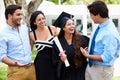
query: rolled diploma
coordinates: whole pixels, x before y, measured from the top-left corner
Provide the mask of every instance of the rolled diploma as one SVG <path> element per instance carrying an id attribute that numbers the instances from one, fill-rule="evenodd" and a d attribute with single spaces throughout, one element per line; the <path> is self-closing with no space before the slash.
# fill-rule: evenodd
<path id="1" fill-rule="evenodd" d="M 64 52 L 62 47 L 58 39 L 58 37 L 54 37 L 54 40 L 60 52 Z M 70 66 L 70 65 L 67 59 L 66 58 L 65 62 L 64 62 L 66 67 Z"/>

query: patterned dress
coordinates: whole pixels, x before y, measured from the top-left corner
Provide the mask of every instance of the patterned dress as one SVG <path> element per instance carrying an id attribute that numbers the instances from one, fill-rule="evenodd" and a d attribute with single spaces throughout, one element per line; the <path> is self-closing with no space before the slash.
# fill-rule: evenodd
<path id="1" fill-rule="evenodd" d="M 42 41 L 38 40 L 37 39 L 35 32 L 34 33 L 35 41 L 35 45 L 37 49 L 38 53 L 37 54 L 34 62 L 36 71 L 36 79 L 39 80 L 56 80 L 55 68 L 54 67 L 52 60 L 52 53 L 53 39 L 55 37 L 52 36 L 48 39 L 46 41 Z"/>

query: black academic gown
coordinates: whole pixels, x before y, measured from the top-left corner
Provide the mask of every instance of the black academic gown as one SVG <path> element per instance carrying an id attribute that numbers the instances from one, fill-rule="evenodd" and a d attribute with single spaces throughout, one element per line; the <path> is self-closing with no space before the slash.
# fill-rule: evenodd
<path id="1" fill-rule="evenodd" d="M 58 60 L 53 59 L 55 60 L 53 61 L 57 61 L 57 67 L 58 65 L 57 72 L 57 73 L 59 80 L 85 80 L 85 71 L 87 64 L 86 58 L 84 61 L 81 67 L 77 68 L 76 68 L 75 64 L 74 59 L 75 54 L 74 49 L 72 45 L 68 45 L 66 40 L 64 39 L 66 38 L 60 38 L 59 40 L 63 48 L 66 52 L 65 53 L 67 56 L 68 62 L 69 60 L 70 66 L 69 67 L 65 67 L 64 63 L 59 59 L 61 58 L 56 59 Z M 60 51 L 58 49 L 57 52 L 54 53 L 57 53 Z"/>

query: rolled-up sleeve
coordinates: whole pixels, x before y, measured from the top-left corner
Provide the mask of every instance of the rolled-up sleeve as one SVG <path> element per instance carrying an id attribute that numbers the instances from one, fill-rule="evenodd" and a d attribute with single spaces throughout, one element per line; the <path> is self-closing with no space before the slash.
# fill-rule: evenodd
<path id="1" fill-rule="evenodd" d="M 102 57 L 103 62 L 110 62 L 115 58 L 116 58 L 118 54 L 118 49 L 117 51 L 118 47 L 118 44 L 120 44 L 116 42 L 118 42 L 116 38 L 114 37 L 116 36 L 108 35 L 110 36 L 106 35 L 108 36 L 104 36 L 103 42 L 104 46 L 104 51 L 101 57 Z"/>

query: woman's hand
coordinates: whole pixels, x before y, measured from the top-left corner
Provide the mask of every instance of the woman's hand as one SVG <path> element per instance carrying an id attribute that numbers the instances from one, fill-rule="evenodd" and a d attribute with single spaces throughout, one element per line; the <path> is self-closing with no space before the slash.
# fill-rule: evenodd
<path id="1" fill-rule="evenodd" d="M 62 61 L 63 63 L 67 58 L 67 56 L 64 52 L 60 57 L 60 58 Z"/>

